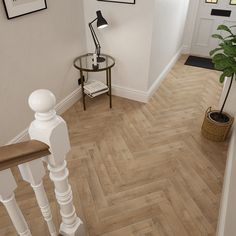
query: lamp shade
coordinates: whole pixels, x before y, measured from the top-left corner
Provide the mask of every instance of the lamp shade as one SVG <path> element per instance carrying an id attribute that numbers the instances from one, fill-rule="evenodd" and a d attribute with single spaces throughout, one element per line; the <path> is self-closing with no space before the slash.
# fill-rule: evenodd
<path id="1" fill-rule="evenodd" d="M 97 16 L 97 27 L 100 28 L 104 28 L 108 26 L 108 24 L 104 17 L 102 15 L 101 11 L 98 11 L 96 12 Z"/>

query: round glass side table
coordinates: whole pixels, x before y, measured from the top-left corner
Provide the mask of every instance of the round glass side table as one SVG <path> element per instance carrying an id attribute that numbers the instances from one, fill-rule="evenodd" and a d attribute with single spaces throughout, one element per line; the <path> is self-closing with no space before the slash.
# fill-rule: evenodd
<path id="1" fill-rule="evenodd" d="M 89 54 L 82 55 L 78 57 L 74 60 L 74 67 L 78 69 L 80 71 L 80 75 L 82 92 L 82 96 L 83 106 L 84 110 L 86 110 L 85 99 L 86 94 L 84 91 L 85 80 L 84 79 L 84 72 L 97 72 L 106 71 L 106 83 L 109 89 L 108 93 L 109 95 L 109 104 L 111 109 L 112 107 L 112 98 L 111 79 L 111 69 L 115 64 L 115 59 L 109 55 L 101 54 L 100 57 L 102 57 L 106 60 L 103 62 L 97 63 L 97 66 L 94 66 L 93 59 L 93 54 L 91 53 L 87 53 Z"/>

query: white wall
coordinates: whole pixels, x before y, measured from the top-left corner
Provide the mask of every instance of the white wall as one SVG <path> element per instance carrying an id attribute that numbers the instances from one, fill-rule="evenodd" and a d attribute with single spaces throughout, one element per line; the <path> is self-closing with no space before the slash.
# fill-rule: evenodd
<path id="1" fill-rule="evenodd" d="M 85 18 L 86 23 L 92 21 L 96 16 L 96 11 L 101 10 L 105 19 L 109 22 L 109 27 L 101 30 L 98 30 L 95 23 L 94 27 L 100 39 L 103 53 L 107 53 L 115 57 L 116 61 L 116 65 L 113 70 L 112 77 L 113 84 L 124 89 L 128 89 L 142 91 L 147 91 L 148 72 L 151 46 L 151 40 L 153 9 L 153 0 L 138 0 L 135 5 L 119 4 L 116 3 L 100 2 L 93 0 L 84 0 Z M 87 26 L 87 39 L 88 51 L 92 52 L 94 51 L 94 47 L 90 32 Z"/>
<path id="2" fill-rule="evenodd" d="M 236 229 L 235 218 L 236 220 L 236 206 L 235 202 L 236 196 L 236 187 L 235 189 L 236 181 L 236 129 L 234 129 L 232 136 L 230 145 L 229 150 L 227 162 L 225 174 L 223 191 L 222 198 L 221 206 L 218 225 L 217 236 L 231 236 L 235 235 Z"/>
<path id="3" fill-rule="evenodd" d="M 1 129 L 0 144 L 4 144 L 27 127 L 32 118 L 32 114 L 27 104 L 27 98 L 32 91 L 39 88 L 45 88 L 53 90 L 59 102 L 77 88 L 78 71 L 73 68 L 72 63 L 75 57 L 88 51 L 93 52 L 94 46 L 87 23 L 96 18 L 96 11 L 100 9 L 109 23 L 109 27 L 99 30 L 95 27 L 102 45 L 102 52 L 115 56 L 116 64 L 112 71 L 113 94 L 145 102 L 150 96 L 150 90 L 154 91 L 151 85 L 159 79 L 160 74 L 173 64 L 173 59 L 182 45 L 182 37 L 189 0 L 140 0 L 134 5 L 101 2 L 94 0 L 72 0 L 68 1 L 62 0 L 47 0 L 48 6 L 46 10 L 11 20 L 7 20 L 2 3 L 0 7 L 0 32 L 1 37 L 0 52 L 0 74 L 1 78 L 0 87 L 0 103 L 2 111 L 0 118 Z"/>
<path id="4" fill-rule="evenodd" d="M 218 223 L 217 236 L 231 236 L 235 234 L 236 230 L 236 226 L 235 222 L 236 216 L 236 206 L 235 202 L 236 196 L 236 187 L 235 189 L 236 183 L 236 126 L 234 120 L 234 129 L 232 133 L 231 140 L 229 147 L 226 167 L 224 181 L 224 185 L 222 193 L 221 205 Z M 232 86 L 229 96 L 226 103 L 224 111 L 228 112 L 231 115 L 236 118 L 236 108 L 235 104 L 236 98 L 236 82 L 234 79 Z M 226 78 L 223 90 L 220 101 L 219 108 L 222 106 L 224 100 L 230 84 L 230 78 Z"/>
<path id="5" fill-rule="evenodd" d="M 80 54 L 86 52 L 86 45 L 84 27 L 83 5 L 81 0 L 47 0 L 48 5 L 48 9 L 11 20 L 7 20 L 4 8 L 2 2 L 0 4 L 0 69 L 0 105 L 1 109 L 0 120 L 0 145 L 5 143 L 18 134 L 29 125 L 29 122 L 33 119 L 33 115 L 27 104 L 27 98 L 32 91 L 39 88 L 46 88 L 52 90 L 55 94 L 59 102 L 77 88 L 77 82 L 78 74 L 72 65 L 73 59 Z"/>
<path id="6" fill-rule="evenodd" d="M 117 62 L 112 74 L 113 84 L 113 91 L 117 94 L 117 88 L 120 88 L 122 92 L 118 95 L 141 101 L 147 101 L 150 96 L 157 87 L 152 88 L 153 83 L 157 83 L 163 73 L 172 66 L 180 54 L 183 43 L 183 35 L 189 4 L 189 0 L 155 0 L 143 1 L 145 0 L 136 1 L 136 5 L 128 5 L 94 1 L 94 0 L 84 0 L 85 20 L 87 23 L 95 18 L 97 10 L 101 10 L 104 16 L 110 24 L 108 28 L 100 30 L 95 29 L 97 32 L 102 45 L 102 52 L 109 54 L 114 56 Z M 87 39 L 88 51 L 93 51 L 94 47 L 90 33 L 87 26 Z M 133 96 L 136 91 L 138 96 Z"/>
<path id="7" fill-rule="evenodd" d="M 152 85 L 166 68 L 166 67 L 180 50 L 182 49 L 183 43 L 183 36 L 187 14 L 188 12 L 189 0 L 155 0 L 155 7 L 152 41 L 150 65 L 149 78 L 149 87 L 153 86 Z"/>
<path id="8" fill-rule="evenodd" d="M 234 116 L 236 116 L 236 107 L 235 103 L 236 99 L 236 81 L 234 80 L 232 84 L 232 85 L 227 101 L 225 105 L 225 109 L 223 109 L 231 115 Z M 231 78 L 227 78 L 225 81 L 224 87 L 222 92 L 220 101 L 220 105 L 219 107 L 223 106 L 222 105 L 228 90 L 230 83 Z"/>
<path id="9" fill-rule="evenodd" d="M 193 36 L 194 31 L 195 27 L 195 23 L 197 16 L 199 4 L 199 0 L 189 0 L 189 9 L 187 17 L 186 25 L 184 33 L 183 52 L 183 53 L 188 54 L 190 53 Z"/>

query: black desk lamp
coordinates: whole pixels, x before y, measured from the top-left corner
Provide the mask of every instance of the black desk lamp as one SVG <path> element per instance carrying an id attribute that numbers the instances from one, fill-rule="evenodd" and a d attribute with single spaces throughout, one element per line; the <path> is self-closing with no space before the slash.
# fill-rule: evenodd
<path id="1" fill-rule="evenodd" d="M 104 28 L 108 26 L 108 23 L 107 22 L 102 15 L 101 11 L 97 11 L 96 14 L 97 14 L 97 18 L 95 18 L 91 23 L 90 21 L 89 26 L 93 39 L 96 49 L 95 52 L 97 56 L 97 62 L 104 62 L 106 58 L 100 57 L 100 51 L 101 47 L 98 39 L 96 34 L 95 33 L 95 32 L 92 25 L 96 20 L 97 22 L 97 27 L 101 29 L 102 28 Z"/>

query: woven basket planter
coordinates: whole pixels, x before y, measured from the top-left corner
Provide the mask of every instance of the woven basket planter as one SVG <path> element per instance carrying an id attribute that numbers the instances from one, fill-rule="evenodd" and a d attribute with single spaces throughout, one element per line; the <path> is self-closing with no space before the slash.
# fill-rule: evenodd
<path id="1" fill-rule="evenodd" d="M 218 122 L 214 120 L 210 117 L 210 114 L 216 112 L 220 112 L 216 110 L 211 110 L 211 108 L 207 108 L 209 109 L 206 111 L 202 127 L 201 132 L 202 130 L 202 135 L 206 138 L 210 140 L 218 142 L 222 142 L 226 140 L 232 125 L 234 121 L 234 118 L 227 113 L 223 112 L 223 114 L 227 116 L 229 119 L 229 121 L 224 123 Z"/>

